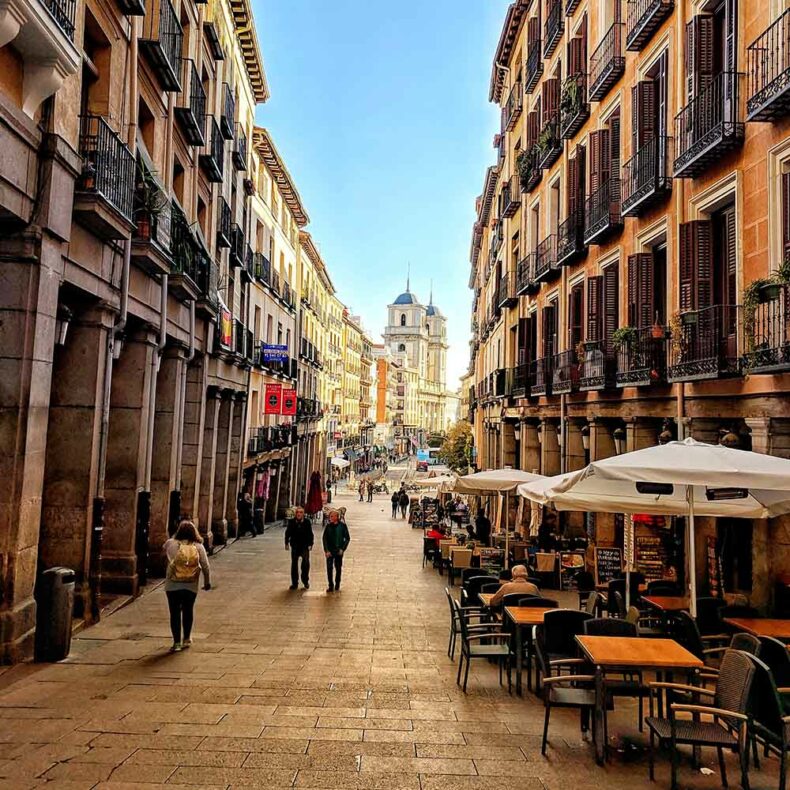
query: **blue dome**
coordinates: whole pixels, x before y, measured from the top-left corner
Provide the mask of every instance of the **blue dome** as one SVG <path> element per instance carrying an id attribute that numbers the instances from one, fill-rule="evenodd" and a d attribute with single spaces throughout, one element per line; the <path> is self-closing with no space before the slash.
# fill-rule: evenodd
<path id="1" fill-rule="evenodd" d="M 432 304 L 427 307 L 426 314 L 429 317 L 438 316 L 442 315 L 439 309 Z"/>
<path id="2" fill-rule="evenodd" d="M 393 304 L 398 305 L 407 305 L 418 304 L 414 296 L 410 291 L 406 291 L 397 297 Z"/>

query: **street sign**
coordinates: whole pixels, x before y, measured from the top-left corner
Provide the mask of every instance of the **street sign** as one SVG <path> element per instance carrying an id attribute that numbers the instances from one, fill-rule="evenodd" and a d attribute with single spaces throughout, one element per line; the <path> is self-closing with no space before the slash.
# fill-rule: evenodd
<path id="1" fill-rule="evenodd" d="M 288 349 L 287 345 L 267 344 L 262 344 L 263 362 L 285 362 L 288 358 Z"/>

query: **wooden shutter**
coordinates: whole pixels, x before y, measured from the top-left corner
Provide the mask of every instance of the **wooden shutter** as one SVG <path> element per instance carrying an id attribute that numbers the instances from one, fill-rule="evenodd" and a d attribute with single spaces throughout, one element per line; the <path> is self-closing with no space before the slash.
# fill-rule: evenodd
<path id="1" fill-rule="evenodd" d="M 586 175 L 586 151 L 585 147 L 581 145 L 577 145 L 574 159 L 576 163 L 577 203 L 577 215 L 580 221 L 583 225 L 585 197 Z"/>
<path id="2" fill-rule="evenodd" d="M 619 215 L 620 209 L 620 197 L 621 193 L 620 170 L 621 153 L 620 144 L 620 117 L 619 111 L 609 119 L 609 151 L 608 162 L 609 170 L 608 174 L 609 188 L 610 209 L 611 213 Z"/>
<path id="3" fill-rule="evenodd" d="M 639 292 L 638 283 L 638 270 L 639 266 L 638 262 L 639 254 L 628 255 L 627 264 L 627 326 L 637 327 L 639 307 L 638 306 L 638 296 Z"/>
<path id="4" fill-rule="evenodd" d="M 613 349 L 613 335 L 619 325 L 619 276 L 618 265 L 611 265 L 603 270 L 603 295 L 602 299 L 603 317 L 603 338 L 607 352 L 611 353 Z"/>
<path id="5" fill-rule="evenodd" d="M 655 270 L 652 253 L 642 253 L 637 255 L 637 328 L 647 328 L 653 325 L 655 314 L 655 289 L 654 274 Z"/>
<path id="6" fill-rule="evenodd" d="M 575 216 L 578 209 L 578 161 L 575 157 L 568 160 L 568 186 L 567 190 L 568 200 L 568 218 Z"/>
<path id="7" fill-rule="evenodd" d="M 559 103 L 559 80 L 555 78 L 551 78 L 543 82 L 543 124 L 547 123 L 554 115 L 557 111 Z"/>
<path id="8" fill-rule="evenodd" d="M 686 223 L 681 223 L 679 227 L 679 249 L 680 311 L 687 311 L 701 309 L 713 305 L 712 277 L 713 269 L 712 234 L 712 226 L 710 220 L 697 220 Z"/>
<path id="9" fill-rule="evenodd" d="M 652 80 L 645 80 L 632 87 L 632 154 L 634 154 L 655 137 L 656 133 L 656 83 Z"/>
<path id="10" fill-rule="evenodd" d="M 782 214 L 782 251 L 784 256 L 790 255 L 790 172 L 782 174 L 781 210 Z"/>
<path id="11" fill-rule="evenodd" d="M 587 340 L 591 342 L 596 342 L 602 340 L 602 334 L 603 326 L 602 322 L 603 316 L 602 304 L 604 276 L 590 276 L 587 281 Z"/>
<path id="12" fill-rule="evenodd" d="M 519 318 L 517 334 L 517 364 L 520 365 L 527 363 L 528 346 L 529 319 L 525 318 Z"/>
<path id="13" fill-rule="evenodd" d="M 590 191 L 591 195 L 598 191 L 601 181 L 601 151 L 602 147 L 601 142 L 604 130 L 590 132 Z"/>
<path id="14" fill-rule="evenodd" d="M 527 29 L 528 55 L 531 50 L 533 45 L 540 40 L 540 22 L 538 17 L 534 16 L 529 19 Z"/>
<path id="15" fill-rule="evenodd" d="M 526 141 L 527 140 L 526 150 L 528 151 L 536 142 L 539 132 L 539 111 L 533 111 L 528 114 Z"/>
<path id="16" fill-rule="evenodd" d="M 580 35 L 582 50 L 582 72 L 586 74 L 587 72 L 587 63 L 588 49 L 587 45 L 588 41 L 588 34 L 587 15 L 585 14 L 583 18 L 579 33 Z"/>
<path id="17" fill-rule="evenodd" d="M 583 314 L 584 316 L 583 301 L 584 291 L 582 283 L 573 287 L 569 295 L 569 317 L 568 321 L 570 332 L 570 350 L 574 352 L 576 344 L 580 342 L 583 338 Z"/>
<path id="18" fill-rule="evenodd" d="M 552 356 L 554 347 L 555 322 L 554 315 L 556 311 L 556 304 L 550 304 L 543 307 L 542 314 L 542 354 L 544 358 Z"/>
<path id="19" fill-rule="evenodd" d="M 577 36 L 570 40 L 568 46 L 568 76 L 574 76 L 584 72 L 583 39 Z"/>
<path id="20" fill-rule="evenodd" d="M 726 279 L 726 293 L 722 294 L 722 300 L 725 305 L 734 305 L 737 301 L 737 254 L 736 219 L 735 206 L 733 205 L 722 211 L 723 229 L 723 251 L 724 255 L 723 268 Z"/>
<path id="21" fill-rule="evenodd" d="M 714 45 L 714 24 L 712 15 L 703 14 L 693 17 L 686 27 L 686 63 L 687 96 L 690 101 L 709 85 L 713 77 Z"/>

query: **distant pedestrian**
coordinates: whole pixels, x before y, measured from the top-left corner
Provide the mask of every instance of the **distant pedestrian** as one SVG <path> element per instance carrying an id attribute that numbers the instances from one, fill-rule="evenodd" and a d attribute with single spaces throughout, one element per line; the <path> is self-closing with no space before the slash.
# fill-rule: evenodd
<path id="1" fill-rule="evenodd" d="M 327 504 L 331 504 L 332 500 L 332 485 L 331 481 L 327 481 L 326 490 L 326 500 Z"/>
<path id="2" fill-rule="evenodd" d="M 391 516 L 394 520 L 397 516 L 399 504 L 400 494 L 398 491 L 394 491 L 391 497 L 392 514 Z"/>
<path id="3" fill-rule="evenodd" d="M 166 576 L 165 589 L 170 615 L 170 624 L 173 641 L 172 652 L 178 652 L 192 645 L 191 634 L 194 616 L 194 605 L 197 597 L 200 575 L 202 570 L 205 591 L 211 589 L 210 570 L 207 554 L 199 534 L 193 522 L 182 519 L 174 537 L 167 540 L 163 546 L 168 562 Z"/>
<path id="4" fill-rule="evenodd" d="M 372 482 L 373 481 L 369 481 L 367 485 L 367 503 L 373 503 L 374 486 Z"/>
<path id="5" fill-rule="evenodd" d="M 237 533 L 237 540 L 248 532 L 252 532 L 252 537 L 256 537 L 256 531 L 253 520 L 253 505 L 252 498 L 249 492 L 242 490 L 239 494 L 237 502 L 238 524 Z"/>
<path id="6" fill-rule="evenodd" d="M 489 546 L 492 526 L 490 521 L 481 507 L 478 511 L 475 521 L 475 535 L 478 541 L 484 546 Z"/>
<path id="7" fill-rule="evenodd" d="M 301 558 L 301 580 L 305 589 L 309 589 L 310 553 L 314 543 L 314 536 L 311 521 L 305 517 L 305 509 L 300 506 L 295 509 L 294 518 L 289 520 L 285 532 L 285 543 L 286 551 L 290 546 L 291 554 L 291 590 L 297 589 L 299 578 L 299 561 Z"/>
<path id="8" fill-rule="evenodd" d="M 410 502 L 409 496 L 405 489 L 406 488 L 402 488 L 399 495 L 399 504 L 401 512 L 402 518 L 405 519 Z"/>
<path id="9" fill-rule="evenodd" d="M 328 517 L 328 522 L 324 529 L 322 542 L 326 560 L 328 583 L 327 592 L 340 591 L 343 560 L 344 554 L 350 542 L 350 537 L 347 525 L 338 510 L 330 510 Z"/>
<path id="10" fill-rule="evenodd" d="M 365 491 L 366 487 L 365 482 L 363 479 L 359 484 L 358 490 L 359 494 L 359 502 L 362 502 L 364 499 Z"/>

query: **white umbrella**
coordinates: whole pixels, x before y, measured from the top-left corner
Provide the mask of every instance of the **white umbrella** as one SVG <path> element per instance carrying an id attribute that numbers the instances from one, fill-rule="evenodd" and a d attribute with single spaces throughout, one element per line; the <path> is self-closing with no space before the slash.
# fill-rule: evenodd
<path id="1" fill-rule="evenodd" d="M 350 462 L 344 458 L 340 457 L 333 457 L 330 462 L 332 466 L 343 468 L 350 466 Z"/>
<path id="2" fill-rule="evenodd" d="M 467 475 L 457 478 L 451 490 L 456 493 L 469 494 L 481 496 L 496 496 L 500 495 L 504 496 L 505 528 L 505 568 L 509 567 L 509 527 L 508 496 L 517 492 L 519 485 L 544 479 L 544 476 L 515 469 L 499 469 L 485 471 Z"/>
<path id="3" fill-rule="evenodd" d="M 573 510 L 686 516 L 688 520 L 688 543 L 689 585 L 692 614 L 696 615 L 696 597 L 694 523 L 695 516 L 750 518 L 764 518 L 790 513 L 790 461 L 773 456 L 702 443 L 690 438 L 683 441 L 648 448 L 594 462 L 581 470 L 521 485 L 518 490 L 520 495 L 542 504 L 551 504 L 559 510 Z"/>

